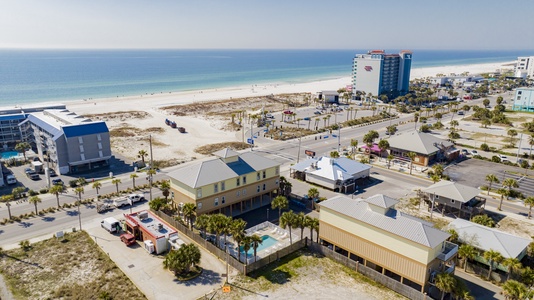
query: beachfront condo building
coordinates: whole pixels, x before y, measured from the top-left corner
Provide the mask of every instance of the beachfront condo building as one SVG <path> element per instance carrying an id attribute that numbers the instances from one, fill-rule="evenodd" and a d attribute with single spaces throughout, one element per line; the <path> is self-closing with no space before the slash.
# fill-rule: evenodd
<path id="1" fill-rule="evenodd" d="M 534 78 L 534 56 L 529 56 L 531 57 L 518 57 L 515 68 L 515 75 L 513 76 L 520 78 Z"/>
<path id="2" fill-rule="evenodd" d="M 27 136 L 23 136 L 21 129 L 18 125 L 26 119 L 29 113 L 38 112 L 47 109 L 65 109 L 65 105 L 61 104 L 56 105 L 13 107 L 6 107 L 0 108 L 0 146 L 2 152 L 13 150 L 17 143 L 27 140 Z"/>
<path id="3" fill-rule="evenodd" d="M 322 244 L 341 254 L 391 278 L 396 280 L 421 292 L 428 292 L 428 287 L 433 284 L 436 275 L 442 272 L 453 273 L 455 268 L 454 261 L 458 250 L 458 246 L 447 241 L 451 234 L 435 228 L 431 223 L 401 212 L 394 208 L 399 201 L 382 194 L 378 194 L 366 199 L 354 199 L 344 196 L 337 196 L 320 203 L 320 219 L 319 237 Z"/>
<path id="4" fill-rule="evenodd" d="M 512 109 L 515 111 L 519 111 L 534 112 L 534 88 L 518 88 L 515 92 L 515 96 L 514 96 Z"/>
<path id="5" fill-rule="evenodd" d="M 106 123 L 101 121 L 94 122 L 87 118 L 78 115 L 65 109 L 51 109 L 39 112 L 31 113 L 27 116 L 26 120 L 19 124 L 23 135 L 28 137 L 28 141 L 34 146 L 41 161 L 46 162 L 45 166 L 55 170 L 56 173 L 61 174 L 74 173 L 96 169 L 101 167 L 108 166 L 111 155 L 110 135 Z"/>
<path id="6" fill-rule="evenodd" d="M 352 90 L 354 94 L 357 90 L 366 94 L 371 94 L 376 97 L 383 94 L 387 95 L 391 98 L 400 95 L 406 94 L 409 90 L 409 84 L 411 67 L 412 51 L 403 50 L 398 54 L 386 54 L 384 50 L 373 50 L 365 54 L 356 54 L 353 60 L 352 77 Z"/>
<path id="7" fill-rule="evenodd" d="M 180 208 L 187 203 L 192 203 L 196 205 L 196 211 L 197 215 L 208 213 L 222 213 L 229 216 L 235 216 L 255 208 L 270 204 L 274 191 L 278 189 L 279 181 L 280 163 L 252 152 L 240 153 L 227 148 L 214 153 L 215 158 L 190 164 L 168 174 L 171 185 L 171 197 L 174 205 Z"/>

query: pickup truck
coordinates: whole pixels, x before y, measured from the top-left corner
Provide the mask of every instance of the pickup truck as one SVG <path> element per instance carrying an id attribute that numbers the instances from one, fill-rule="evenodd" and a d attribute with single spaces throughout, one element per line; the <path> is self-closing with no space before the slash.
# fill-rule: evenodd
<path id="1" fill-rule="evenodd" d="M 145 199 L 143 195 L 141 194 L 131 194 L 126 197 L 131 201 L 132 204 L 140 201 L 144 201 Z"/>
<path id="2" fill-rule="evenodd" d="M 113 206 L 116 206 L 114 207 L 119 208 L 126 205 L 130 205 L 130 203 L 129 199 L 125 197 L 121 197 L 113 200 Z"/>

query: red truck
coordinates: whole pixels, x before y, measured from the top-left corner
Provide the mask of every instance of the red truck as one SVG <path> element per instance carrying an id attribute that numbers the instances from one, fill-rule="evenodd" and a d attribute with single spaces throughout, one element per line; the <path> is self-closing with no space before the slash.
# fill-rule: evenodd
<path id="1" fill-rule="evenodd" d="M 125 233 L 120 235 L 120 239 L 125 245 L 130 246 L 134 244 L 135 244 L 136 241 L 134 236 L 133 235 L 128 233 Z"/>

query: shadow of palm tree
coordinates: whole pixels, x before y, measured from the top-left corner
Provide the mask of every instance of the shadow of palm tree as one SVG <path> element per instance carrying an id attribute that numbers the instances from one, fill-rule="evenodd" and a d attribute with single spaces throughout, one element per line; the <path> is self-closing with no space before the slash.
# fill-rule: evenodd
<path id="1" fill-rule="evenodd" d="M 2 256 L 9 258 L 10 258 L 19 262 L 26 264 L 42 269 L 45 269 L 38 264 L 39 263 L 34 263 L 25 261 L 13 256 L 6 254 L 5 254 Z"/>

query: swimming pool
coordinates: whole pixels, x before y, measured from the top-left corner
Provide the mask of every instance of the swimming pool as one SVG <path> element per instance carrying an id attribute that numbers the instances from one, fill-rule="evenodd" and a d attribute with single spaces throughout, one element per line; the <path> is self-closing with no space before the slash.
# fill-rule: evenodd
<path id="1" fill-rule="evenodd" d="M 19 152 L 15 151 L 8 151 L 6 152 L 2 152 L 0 153 L 1 157 L 1 159 L 8 159 L 19 156 Z"/>
<path id="2" fill-rule="evenodd" d="M 258 252 L 271 247 L 277 243 L 279 242 L 279 241 L 268 235 L 264 235 L 260 237 L 262 238 L 262 243 L 258 246 L 257 251 Z M 253 248 L 251 247 L 252 248 L 248 250 L 249 255 L 253 255 Z M 240 251 L 241 253 L 245 253 L 244 249 L 243 251 L 243 246 L 240 246 Z"/>

